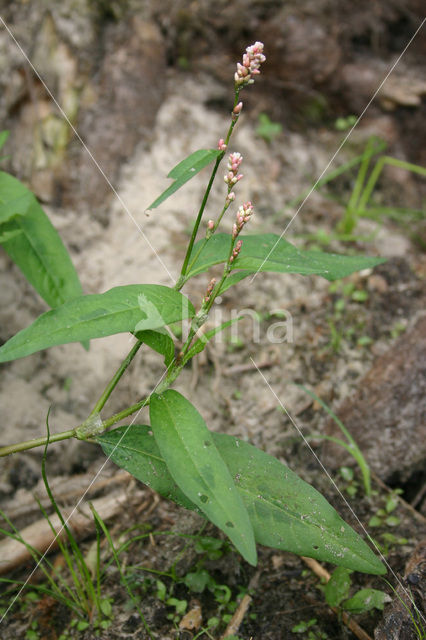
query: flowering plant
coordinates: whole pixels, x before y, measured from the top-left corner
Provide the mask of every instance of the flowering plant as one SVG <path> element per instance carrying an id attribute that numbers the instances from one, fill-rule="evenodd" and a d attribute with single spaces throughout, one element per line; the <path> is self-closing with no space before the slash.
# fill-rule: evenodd
<path id="1" fill-rule="evenodd" d="M 231 233 L 216 233 L 225 215 L 236 198 L 235 190 L 243 175 L 239 172 L 243 159 L 239 152 L 230 153 L 224 178 L 227 188 L 222 209 L 215 220 L 209 219 L 204 237 L 197 240 L 204 211 L 219 167 L 227 152 L 232 134 L 243 108 L 239 92 L 253 82 L 265 60 L 262 42 L 248 46 L 234 76 L 234 100 L 229 128 L 225 138 L 220 138 L 216 149 L 200 149 L 174 167 L 168 176 L 174 181 L 148 208 L 154 209 L 208 164 L 215 163 L 196 218 L 179 277 L 174 288 L 152 284 L 116 287 L 102 294 L 82 295 L 78 279 L 63 245 L 33 195 L 18 181 L 5 173 L 0 173 L 0 241 L 40 294 L 52 308 L 0 347 L 0 362 L 13 360 L 62 343 L 79 342 L 86 344 L 92 339 L 123 332 L 131 332 L 136 339 L 129 353 L 113 376 L 85 421 L 71 430 L 50 436 L 49 443 L 73 437 L 100 445 L 107 456 L 147 485 L 186 508 L 197 511 L 220 528 L 250 564 L 257 564 L 256 543 L 335 563 L 351 569 L 380 574 L 386 569 L 367 545 L 340 517 L 323 496 L 279 461 L 240 439 L 224 434 L 210 432 L 198 410 L 182 395 L 170 388 L 186 364 L 205 348 L 208 341 L 228 323 L 200 335 L 216 297 L 249 275 L 264 271 L 283 273 L 315 274 L 333 280 L 379 263 L 381 259 L 355 256 L 342 256 L 299 250 L 281 237 L 271 234 L 242 236 L 242 232 L 255 212 L 252 202 L 243 203 L 237 210 Z M 108 418 L 101 417 L 105 404 L 142 344 L 164 356 L 165 374 L 148 396 Z M 190 279 L 218 264 L 223 264 L 222 277 L 211 280 L 197 310 L 181 290 Z M 113 425 L 149 406 L 150 425 L 132 424 L 107 431 Z M 187 337 L 176 352 L 174 337 L 165 327 L 185 320 L 190 322 Z M 46 444 L 47 438 L 39 438 L 0 449 L 0 456 Z M 34 270 L 26 239 L 29 233 L 39 254 L 45 257 Z"/>

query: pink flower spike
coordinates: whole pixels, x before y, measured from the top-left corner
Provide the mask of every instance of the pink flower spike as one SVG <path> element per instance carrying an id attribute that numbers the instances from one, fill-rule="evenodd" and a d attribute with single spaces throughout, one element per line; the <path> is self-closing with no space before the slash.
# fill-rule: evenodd
<path id="1" fill-rule="evenodd" d="M 266 59 L 263 53 L 264 44 L 258 41 L 246 48 L 246 51 L 243 55 L 243 64 L 237 62 L 237 70 L 234 76 L 235 84 L 236 89 L 240 89 L 249 84 L 252 84 L 254 80 L 251 76 L 260 74 L 259 67 Z"/>
<path id="2" fill-rule="evenodd" d="M 233 114 L 237 115 L 241 112 L 243 105 L 244 104 L 240 101 L 234 108 L 233 110 Z"/>
<path id="3" fill-rule="evenodd" d="M 225 151 L 227 147 L 227 145 L 225 143 L 223 138 L 220 138 L 218 142 L 218 149 L 222 151 Z"/>
<path id="4" fill-rule="evenodd" d="M 209 220 L 207 226 L 209 230 L 213 230 L 215 225 L 215 224 L 213 220 Z"/>

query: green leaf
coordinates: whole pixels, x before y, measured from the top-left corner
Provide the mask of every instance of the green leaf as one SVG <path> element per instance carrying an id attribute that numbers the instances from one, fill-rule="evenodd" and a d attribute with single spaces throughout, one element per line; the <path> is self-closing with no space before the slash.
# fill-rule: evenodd
<path id="1" fill-rule="evenodd" d="M 3 244 L 12 238 L 22 233 L 22 230 L 16 229 L 17 230 L 7 231 L 1 232 L 1 225 L 0 228 L 0 244 Z"/>
<path id="2" fill-rule="evenodd" d="M 339 567 L 334 570 L 332 575 L 325 587 L 325 597 L 328 604 L 332 607 L 336 607 L 348 596 L 351 583 L 350 575 L 352 571 L 343 567 Z"/>
<path id="3" fill-rule="evenodd" d="M 257 561 L 256 549 L 253 532 L 247 511 L 226 465 L 216 448 L 211 433 L 207 428 L 202 417 L 191 403 L 175 390 L 167 390 L 161 395 L 153 394 L 150 399 L 150 417 L 154 436 L 162 456 L 173 479 L 189 499 L 215 524 L 225 532 L 245 559 L 254 566 Z"/>
<path id="4" fill-rule="evenodd" d="M 146 210 L 151 210 L 157 207 L 210 163 L 218 158 L 223 152 L 219 150 L 211 149 L 201 149 L 193 153 L 182 161 L 171 170 L 167 177 L 174 179 L 172 185 L 165 190 Z"/>
<path id="5" fill-rule="evenodd" d="M 262 235 L 240 236 L 243 243 L 241 251 L 234 264 L 234 269 L 242 270 L 243 273 L 233 273 L 226 281 L 223 291 L 250 274 L 259 271 L 265 271 L 285 273 L 296 273 L 304 275 L 319 275 L 331 281 L 337 279 L 342 278 L 356 271 L 375 266 L 385 261 L 384 259 L 364 256 L 345 256 L 317 251 L 310 251 L 300 250 L 284 239 L 275 234 L 262 234 Z M 215 234 L 205 245 L 204 249 L 192 265 L 187 277 L 192 277 L 206 271 L 212 266 L 226 261 L 229 253 L 230 239 L 229 234 Z M 194 245 L 192 255 L 195 256 L 204 239 Z"/>
<path id="6" fill-rule="evenodd" d="M 373 515 L 370 519 L 368 523 L 368 526 L 371 527 L 378 527 L 382 525 L 383 523 L 382 519 L 379 517 L 375 515 Z"/>
<path id="7" fill-rule="evenodd" d="M 67 251 L 60 237 L 33 194 L 19 180 L 4 172 L 0 172 L 0 241 L 6 251 L 23 273 L 27 279 L 49 306 L 56 307 L 82 293 L 81 284 Z"/>
<path id="8" fill-rule="evenodd" d="M 174 358 L 175 352 L 174 342 L 169 334 L 164 330 L 158 329 L 155 331 L 151 330 L 139 331 L 135 332 L 136 338 L 158 353 L 164 356 L 164 363 L 166 367 L 169 367 Z"/>
<path id="9" fill-rule="evenodd" d="M 319 492 L 302 480 L 287 467 L 271 456 L 240 440 L 224 434 L 210 434 L 229 470 L 248 510 L 257 543 L 330 562 L 355 570 L 375 574 L 386 573 L 385 567 L 362 539 L 340 517 L 334 509 Z M 106 454 L 117 464 L 162 495 L 189 509 L 201 511 L 179 488 L 169 472 L 148 426 L 134 425 L 126 433 L 127 427 L 121 427 L 98 437 L 98 441 Z"/>
<path id="10" fill-rule="evenodd" d="M 262 137 L 265 141 L 269 143 L 282 132 L 283 127 L 280 123 L 271 121 L 268 115 L 264 113 L 260 113 L 258 119 L 259 117 L 259 124 L 255 131 L 258 136 Z"/>
<path id="11" fill-rule="evenodd" d="M 351 613 L 356 614 L 369 611 L 374 608 L 381 610 L 383 610 L 385 603 L 389 600 L 389 596 L 384 592 L 378 590 L 365 588 L 359 591 L 351 598 L 343 602 L 343 609 Z"/>
<path id="12" fill-rule="evenodd" d="M 158 329 L 170 323 L 190 317 L 195 313 L 193 306 L 187 298 L 169 287 L 158 285 L 129 285 L 114 288 L 102 294 L 81 296 L 39 316 L 34 323 L 14 336 L 0 348 L 0 362 L 16 359 L 55 345 L 83 341 L 129 331 Z"/>
<path id="13" fill-rule="evenodd" d="M 9 136 L 10 132 L 6 130 L 0 132 L 0 149 L 3 147 Z"/>

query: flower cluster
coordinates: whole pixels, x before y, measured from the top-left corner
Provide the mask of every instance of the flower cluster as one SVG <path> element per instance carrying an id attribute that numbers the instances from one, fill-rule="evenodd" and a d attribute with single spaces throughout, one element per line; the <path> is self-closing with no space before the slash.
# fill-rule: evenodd
<path id="1" fill-rule="evenodd" d="M 216 279 L 214 278 L 212 278 L 208 286 L 206 291 L 206 295 L 204 296 L 203 303 L 207 303 L 210 299 L 210 297 L 212 293 L 216 283 Z"/>
<path id="2" fill-rule="evenodd" d="M 263 53 L 264 46 L 262 42 L 258 42 L 246 48 L 246 52 L 243 56 L 243 64 L 237 63 L 237 70 L 234 76 L 236 90 L 254 82 L 253 76 L 260 73 L 259 67 L 266 59 Z"/>
<path id="3" fill-rule="evenodd" d="M 224 151 L 226 150 L 227 146 L 223 138 L 220 138 L 217 146 L 219 150 Z"/>
<path id="4" fill-rule="evenodd" d="M 235 245 L 235 246 L 229 259 L 229 264 L 230 264 L 236 259 L 239 254 L 241 250 L 242 244 L 242 240 L 239 240 Z"/>
<path id="5" fill-rule="evenodd" d="M 249 220 L 252 216 L 254 212 L 254 208 L 250 200 L 239 207 L 236 218 L 236 223 L 233 224 L 232 236 L 234 240 L 237 237 L 241 231 L 243 227 Z"/>
<path id="6" fill-rule="evenodd" d="M 229 192 L 237 182 L 242 179 L 243 175 L 238 173 L 239 166 L 240 166 L 243 159 L 239 152 L 235 152 L 230 154 L 227 167 L 228 171 L 225 175 L 224 178 L 225 183 L 228 185 Z"/>

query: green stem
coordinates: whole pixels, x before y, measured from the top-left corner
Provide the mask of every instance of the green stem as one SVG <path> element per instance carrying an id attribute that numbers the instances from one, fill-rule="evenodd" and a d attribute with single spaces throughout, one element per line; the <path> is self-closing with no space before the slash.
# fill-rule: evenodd
<path id="1" fill-rule="evenodd" d="M 219 165 L 225 154 L 224 150 L 218 157 L 215 164 L 199 210 L 193 229 L 191 237 L 183 263 L 181 271 L 181 276 L 176 285 L 177 290 L 180 290 L 185 282 L 184 276 L 185 276 L 187 272 L 188 264 L 202 218 L 207 202 L 211 190 Z M 232 121 L 229 127 L 225 141 L 227 146 L 238 118 L 238 117 L 232 119 Z M 236 89 L 235 92 L 233 109 L 237 105 L 240 89 Z"/>
<path id="2" fill-rule="evenodd" d="M 222 286 L 229 274 L 231 269 L 230 259 L 236 242 L 236 238 L 231 238 L 231 244 L 227 260 L 225 264 L 222 277 L 220 281 L 215 287 L 210 296 L 209 300 L 203 304 L 200 310 L 194 318 L 186 341 L 181 350 L 179 357 L 179 361 L 170 371 L 164 382 L 168 382 L 168 387 L 177 376 L 183 366 L 181 363 L 190 348 L 192 341 L 198 330 L 204 323 L 213 304 L 215 299 L 220 292 Z M 158 389 L 156 393 L 160 393 Z"/>
<path id="3" fill-rule="evenodd" d="M 26 441 L 11 445 L 5 446 L 0 448 L 0 458 L 8 455 L 40 446 L 46 445 L 48 441 L 47 435 L 43 437 L 34 439 Z M 76 436 L 76 429 L 71 429 L 60 433 L 51 435 L 49 439 L 50 443 L 59 441 L 71 438 Z"/>
<path id="4" fill-rule="evenodd" d="M 145 406 L 148 406 L 150 398 L 148 397 L 115 414 L 101 423 L 104 431 L 105 430 L 116 423 L 138 411 Z"/>
<path id="5" fill-rule="evenodd" d="M 181 278 L 185 276 L 187 269 L 188 264 L 196 237 L 210 192 L 218 169 L 220 163 L 224 155 L 224 151 L 217 159 L 215 164 L 207 187 L 198 213 L 196 221 L 194 225 L 191 237 L 182 267 L 181 272 Z M 183 286 L 184 281 L 179 287 Z"/>
<path id="6" fill-rule="evenodd" d="M 222 211 L 217 220 L 209 236 L 210 237 L 205 237 L 200 247 L 191 261 L 188 267 L 188 271 L 191 272 L 192 267 L 196 262 L 200 254 L 201 254 L 210 238 L 215 232 L 228 208 L 230 203 L 228 203 L 223 207 Z"/>
<path id="7" fill-rule="evenodd" d="M 105 404 L 124 373 L 132 361 L 139 349 L 143 343 L 141 341 L 137 341 L 135 345 L 132 348 L 129 353 L 120 366 L 98 400 L 90 414 L 90 416 L 100 413 Z"/>

